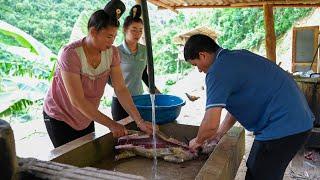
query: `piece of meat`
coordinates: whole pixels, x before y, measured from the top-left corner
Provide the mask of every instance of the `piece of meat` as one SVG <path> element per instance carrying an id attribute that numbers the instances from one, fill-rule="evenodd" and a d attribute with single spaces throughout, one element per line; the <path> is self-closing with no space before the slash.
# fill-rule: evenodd
<path id="1" fill-rule="evenodd" d="M 142 132 L 129 130 L 128 133 L 129 135 L 119 138 L 117 146 L 115 146 L 115 149 L 120 152 L 114 159 L 118 160 L 131 157 L 137 155 L 149 158 L 153 158 L 153 152 L 154 154 L 153 145 L 153 140 L 152 136 L 150 136 Z M 162 158 L 166 161 L 177 163 L 180 163 L 186 161 L 191 160 L 197 157 L 197 152 L 192 152 L 188 145 L 173 138 L 169 137 L 163 133 L 157 130 L 156 137 L 156 154 L 158 158 Z"/>
<path id="2" fill-rule="evenodd" d="M 201 153 L 206 154 L 208 154 L 212 152 L 217 145 L 218 144 L 218 140 L 214 139 L 209 139 L 208 141 L 207 139 L 201 147 Z"/>
<path id="3" fill-rule="evenodd" d="M 306 151 L 304 155 L 306 159 L 310 160 L 314 162 L 320 162 L 320 152 L 315 151 L 317 150 L 314 150 L 310 151 Z"/>

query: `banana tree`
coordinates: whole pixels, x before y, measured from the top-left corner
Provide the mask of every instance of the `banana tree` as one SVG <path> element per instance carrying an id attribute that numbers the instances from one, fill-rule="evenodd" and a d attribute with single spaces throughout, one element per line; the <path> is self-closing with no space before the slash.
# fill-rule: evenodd
<path id="1" fill-rule="evenodd" d="M 49 60 L 56 57 L 56 55 L 52 53 L 52 51 L 43 44 L 35 39 L 35 38 L 16 27 L 6 22 L 0 20 L 0 33 L 6 36 L 12 37 L 13 38 L 19 43 L 20 47 L 25 48 L 26 50 L 22 52 L 23 51 L 15 51 L 14 47 L 6 43 L 6 45 L 11 46 L 11 50 L 10 48 L 7 49 L 12 53 L 21 56 L 29 60 L 41 60 L 46 64 L 52 64 L 52 62 L 47 60 Z"/>
<path id="2" fill-rule="evenodd" d="M 4 116 L 22 110 L 37 101 L 43 99 L 48 88 L 48 81 L 51 79 L 56 57 L 49 48 L 28 34 L 18 28 L 0 20 L 0 35 L 5 38 L 1 38 L 0 43 L 0 75 L 1 73 L 0 82 L 0 116 Z M 5 41 L 6 38 L 12 40 L 10 41 Z"/>
<path id="3" fill-rule="evenodd" d="M 89 12 L 86 10 L 85 10 L 81 12 L 76 21 L 73 27 L 69 40 L 69 42 L 73 42 L 74 41 L 82 38 L 85 37 L 88 32 L 87 27 L 87 23 L 90 17 L 90 12 Z"/>
<path id="4" fill-rule="evenodd" d="M 0 116 L 6 116 L 23 110 L 37 101 L 43 99 L 44 96 L 48 89 L 48 81 L 25 77 L 12 77 L 8 78 L 1 78 L 1 88 L 4 92 L 0 92 L 0 97 L 1 101 L 0 106 Z"/>

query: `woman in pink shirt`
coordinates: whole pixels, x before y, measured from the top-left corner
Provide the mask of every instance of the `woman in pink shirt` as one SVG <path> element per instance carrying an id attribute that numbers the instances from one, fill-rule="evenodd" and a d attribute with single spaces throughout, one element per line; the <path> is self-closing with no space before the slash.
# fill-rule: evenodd
<path id="1" fill-rule="evenodd" d="M 106 126 L 110 129 L 114 137 L 119 137 L 127 134 L 126 128 L 122 125 L 116 122 L 98 110 L 99 104 L 104 92 L 105 85 L 111 75 L 114 90 L 120 102 L 128 113 L 135 121 L 138 127 L 142 130 L 150 134 L 152 131 L 152 127 L 150 123 L 146 122 L 142 119 L 133 102 L 130 94 L 124 82 L 121 71 L 119 55 L 116 47 L 112 45 L 116 36 L 119 25 L 118 19 L 125 10 L 124 4 L 118 0 L 111 0 L 104 8 L 93 13 L 90 18 L 88 24 L 88 35 L 84 38 L 67 45 L 60 51 L 56 69 L 52 84 L 45 99 L 44 106 L 44 119 L 47 130 L 54 147 L 60 146 L 75 139 L 94 131 L 94 121 Z"/>

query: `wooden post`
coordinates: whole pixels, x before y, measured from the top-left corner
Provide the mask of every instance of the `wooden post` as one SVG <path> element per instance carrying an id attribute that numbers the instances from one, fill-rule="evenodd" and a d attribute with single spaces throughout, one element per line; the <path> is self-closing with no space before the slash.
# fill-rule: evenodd
<path id="1" fill-rule="evenodd" d="M 17 179 L 17 173 L 16 175 L 17 169 L 17 162 L 15 148 L 15 144 L 14 139 L 13 132 L 9 124 L 5 121 L 0 119 L 0 175 L 1 179 L 6 179 L 10 180 L 13 179 Z"/>
<path id="2" fill-rule="evenodd" d="M 269 60 L 276 62 L 276 39 L 274 27 L 273 9 L 273 5 L 268 4 L 264 4 L 263 6 L 264 10 L 264 15 L 265 33 L 266 55 Z"/>

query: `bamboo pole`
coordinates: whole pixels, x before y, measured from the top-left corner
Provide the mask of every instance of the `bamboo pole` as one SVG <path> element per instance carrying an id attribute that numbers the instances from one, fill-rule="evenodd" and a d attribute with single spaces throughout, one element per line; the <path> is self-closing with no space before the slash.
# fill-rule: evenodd
<path id="1" fill-rule="evenodd" d="M 271 60 L 272 61 L 276 62 L 276 39 L 274 27 L 273 8 L 273 6 L 269 4 L 264 4 L 263 9 L 264 7 L 264 17 L 265 35 L 266 53 L 267 58 Z"/>

